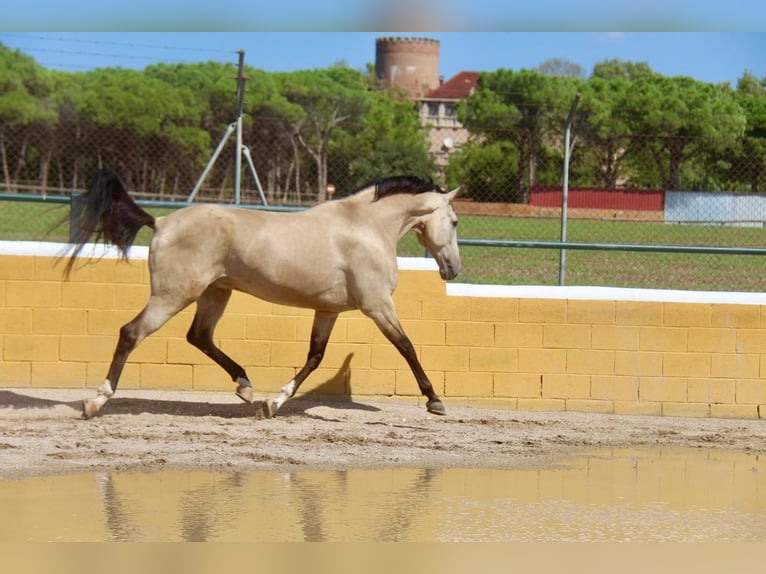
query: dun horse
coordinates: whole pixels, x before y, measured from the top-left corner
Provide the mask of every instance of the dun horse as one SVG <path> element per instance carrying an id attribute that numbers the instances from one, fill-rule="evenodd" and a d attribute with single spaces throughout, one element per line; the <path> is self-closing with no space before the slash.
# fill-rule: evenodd
<path id="1" fill-rule="evenodd" d="M 345 198 L 320 204 L 301 212 L 281 213 L 207 204 L 186 207 L 164 217 L 154 217 L 135 204 L 117 174 L 110 170 L 99 170 L 81 200 L 79 234 L 65 271 L 68 277 L 84 245 L 91 240 L 114 244 L 125 258 L 140 228 L 147 225 L 154 231 L 149 250 L 150 296 L 144 310 L 120 329 L 119 338 L 108 373 L 95 398 L 83 400 L 83 418 L 93 418 L 115 392 L 127 358 L 139 343 L 187 306 L 196 302 L 196 312 L 186 339 L 223 368 L 237 385 L 235 395 L 252 404 L 253 390 L 245 369 L 214 344 L 213 334 L 234 289 L 274 303 L 315 309 L 307 361 L 276 398 L 263 401 L 264 416 L 271 417 L 293 396 L 307 376 L 319 366 L 336 319 L 342 311 L 358 309 L 370 318 L 405 358 L 414 375 L 429 412 L 442 415 L 446 412 L 422 367 L 411 342 L 400 325 L 391 296 L 397 284 L 396 243 L 411 229 L 437 262 L 442 279 L 454 279 L 461 267 L 456 234 L 457 218 L 451 204 L 458 190 L 447 192 L 428 181 L 406 175 L 385 178 Z"/>

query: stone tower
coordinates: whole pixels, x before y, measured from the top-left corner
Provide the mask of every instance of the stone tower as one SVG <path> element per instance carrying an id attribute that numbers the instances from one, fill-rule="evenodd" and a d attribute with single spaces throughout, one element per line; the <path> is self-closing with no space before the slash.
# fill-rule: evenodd
<path id="1" fill-rule="evenodd" d="M 439 85 L 439 41 L 434 39 L 411 37 L 382 37 L 376 39 L 376 56 L 375 63 L 376 75 L 388 87 L 396 86 L 406 89 L 412 99 L 416 100 L 423 97 L 432 89 Z"/>

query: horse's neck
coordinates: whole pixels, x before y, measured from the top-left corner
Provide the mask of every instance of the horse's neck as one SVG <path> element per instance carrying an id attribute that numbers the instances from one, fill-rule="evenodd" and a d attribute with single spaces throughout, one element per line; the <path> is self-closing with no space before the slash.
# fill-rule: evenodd
<path id="1" fill-rule="evenodd" d="M 351 217 L 356 221 L 367 221 L 378 228 L 395 243 L 414 226 L 417 220 L 417 207 L 420 199 L 417 195 L 405 194 L 398 194 L 383 198 L 377 201 L 373 201 L 374 195 L 373 191 L 364 191 L 348 198 Z"/>

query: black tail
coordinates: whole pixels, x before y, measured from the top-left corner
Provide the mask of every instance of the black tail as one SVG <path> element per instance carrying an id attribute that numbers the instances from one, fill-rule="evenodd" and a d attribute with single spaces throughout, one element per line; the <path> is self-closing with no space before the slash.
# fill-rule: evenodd
<path id="1" fill-rule="evenodd" d="M 76 233 L 75 247 L 65 269 L 65 277 L 69 277 L 76 260 L 84 245 L 92 240 L 116 246 L 123 257 L 127 259 L 127 253 L 141 227 L 148 226 L 154 230 L 155 218 L 138 206 L 128 193 L 118 175 L 110 169 L 100 169 L 92 180 L 87 191 L 74 202 L 72 221 L 79 222 Z"/>

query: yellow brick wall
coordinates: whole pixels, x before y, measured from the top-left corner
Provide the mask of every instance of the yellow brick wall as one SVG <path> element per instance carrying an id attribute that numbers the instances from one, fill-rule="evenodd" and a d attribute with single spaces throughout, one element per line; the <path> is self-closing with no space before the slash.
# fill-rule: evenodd
<path id="1" fill-rule="evenodd" d="M 450 296 L 436 271 L 403 271 L 395 297 L 400 319 L 436 389 L 446 403 L 537 410 L 567 410 L 604 413 L 747 418 L 766 418 L 766 305 L 503 297 Z M 0 254 L 0 387 L 41 387 L 96 388 L 106 374 L 120 327 L 142 309 L 149 291 L 145 259 L 124 262 L 104 258 L 74 272 L 69 282 L 64 282 L 54 257 Z M 312 312 L 269 304 L 236 292 L 216 332 L 216 342 L 246 368 L 258 393 L 276 393 L 301 367 L 307 354 Z M 300 393 L 419 400 L 419 391 L 405 361 L 367 318 L 357 311 L 340 316 L 321 367 L 304 383 Z M 184 340 L 194 312 L 189 307 L 146 340 L 132 353 L 120 382 L 120 388 L 234 391 L 226 373 Z"/>

